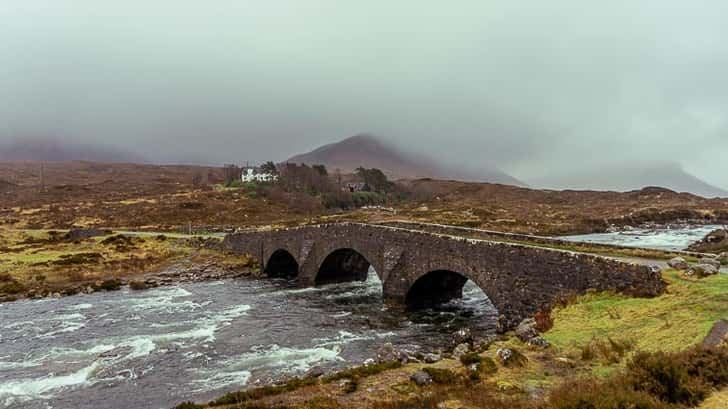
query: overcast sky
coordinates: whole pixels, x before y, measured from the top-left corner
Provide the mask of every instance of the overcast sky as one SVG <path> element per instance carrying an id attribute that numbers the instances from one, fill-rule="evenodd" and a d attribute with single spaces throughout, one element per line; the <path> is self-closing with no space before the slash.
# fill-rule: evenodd
<path id="1" fill-rule="evenodd" d="M 728 189 L 728 1 L 702 1 L 441 1 L 247 0 L 225 1 L 133 0 L 1 0 L 0 5 L 0 142 L 29 135 L 54 136 L 121 146 L 156 160 L 172 161 L 190 159 L 214 162 L 276 160 L 364 131 L 433 155 L 473 165 L 485 161 L 525 180 L 597 164 L 663 160 L 675 161 L 709 182 Z"/>

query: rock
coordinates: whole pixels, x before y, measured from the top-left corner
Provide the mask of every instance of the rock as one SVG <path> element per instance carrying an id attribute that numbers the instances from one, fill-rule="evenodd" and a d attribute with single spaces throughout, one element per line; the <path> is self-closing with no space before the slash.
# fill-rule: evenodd
<path id="1" fill-rule="evenodd" d="M 464 343 L 457 345 L 453 351 L 452 355 L 454 359 L 460 359 L 460 357 L 469 353 L 470 352 L 470 348 L 468 344 Z"/>
<path id="2" fill-rule="evenodd" d="M 515 331 L 516 336 L 522 341 L 526 342 L 531 339 L 538 336 L 540 334 L 536 328 L 536 322 L 534 318 L 529 318 L 523 320 L 517 327 Z"/>
<path id="3" fill-rule="evenodd" d="M 697 264 L 688 269 L 685 273 L 685 275 L 690 277 L 694 276 L 700 278 L 712 275 L 718 274 L 718 269 L 714 266 L 710 264 Z"/>
<path id="4" fill-rule="evenodd" d="M 507 348 L 500 348 L 496 351 L 496 355 L 500 360 L 502 364 L 506 364 L 507 361 L 512 358 L 513 354 L 512 350 L 511 350 Z"/>
<path id="5" fill-rule="evenodd" d="M 304 374 L 304 378 L 318 378 L 324 375 L 325 372 L 323 368 L 319 366 L 315 366 L 311 368 Z"/>
<path id="6" fill-rule="evenodd" d="M 547 348 L 551 345 L 548 341 L 543 338 L 539 336 L 537 336 L 528 340 L 527 344 L 530 346 L 545 348 Z"/>
<path id="7" fill-rule="evenodd" d="M 111 233 L 106 230 L 97 229 L 93 228 L 85 229 L 76 229 L 72 229 L 65 235 L 65 239 L 72 241 L 80 240 L 94 237 L 103 236 Z"/>
<path id="8" fill-rule="evenodd" d="M 703 341 L 702 344 L 705 347 L 716 347 L 720 345 L 724 342 L 728 341 L 728 319 L 721 319 L 714 324 L 709 333 Z"/>
<path id="9" fill-rule="evenodd" d="M 717 229 L 708 234 L 705 238 L 689 246 L 687 250 L 706 253 L 707 252 L 713 252 L 722 251 L 728 244 L 728 230 L 724 229 Z"/>
<path id="10" fill-rule="evenodd" d="M 481 338 L 475 341 L 474 340 L 473 346 L 474 344 L 474 350 L 479 351 L 484 351 L 488 349 L 491 344 L 495 341 L 496 337 L 494 336 L 486 336 L 488 337 Z"/>
<path id="11" fill-rule="evenodd" d="M 391 343 L 387 342 L 378 349 L 377 355 L 376 362 L 381 363 L 394 361 L 407 362 L 409 357 L 406 353 L 397 348 Z"/>
<path id="12" fill-rule="evenodd" d="M 453 341 L 454 345 L 457 345 L 465 343 L 470 344 L 472 343 L 473 339 L 470 329 L 466 328 L 464 328 L 459 330 L 454 334 Z"/>
<path id="13" fill-rule="evenodd" d="M 440 354 L 428 353 L 429 354 L 424 354 L 422 360 L 426 363 L 430 364 L 438 362 L 442 360 L 442 356 Z"/>
<path id="14" fill-rule="evenodd" d="M 671 268 L 678 270 L 685 270 L 689 268 L 689 266 L 687 262 L 684 258 L 680 257 L 676 257 L 670 260 L 669 260 L 667 264 Z"/>
<path id="15" fill-rule="evenodd" d="M 705 259 L 701 259 L 701 263 L 704 264 L 708 264 L 713 266 L 717 269 L 719 270 L 721 266 L 721 262 L 717 259 L 713 258 L 703 258 Z"/>
<path id="16" fill-rule="evenodd" d="M 430 375 L 423 371 L 417 371 L 410 376 L 410 380 L 412 380 L 416 385 L 420 386 L 424 386 L 428 385 L 432 383 L 432 379 Z"/>

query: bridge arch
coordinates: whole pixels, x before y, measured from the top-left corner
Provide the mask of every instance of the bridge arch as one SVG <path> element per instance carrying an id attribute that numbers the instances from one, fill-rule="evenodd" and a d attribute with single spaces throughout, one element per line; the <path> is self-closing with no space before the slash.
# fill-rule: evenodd
<path id="1" fill-rule="evenodd" d="M 298 277 L 300 265 L 294 256 L 286 248 L 280 248 L 276 250 L 269 256 L 264 268 L 264 274 L 268 277 L 292 279 Z"/>
<path id="2" fill-rule="evenodd" d="M 343 282 L 358 281 L 366 281 L 371 263 L 362 253 L 352 248 L 338 248 L 329 252 L 318 265 L 318 270 L 316 273 L 314 280 L 315 285 L 320 285 Z"/>
<path id="3" fill-rule="evenodd" d="M 457 298 L 462 298 L 463 288 L 469 279 L 463 274 L 448 270 L 433 270 L 419 277 L 409 288 L 405 297 L 405 303 L 408 308 L 419 308 L 428 307 L 444 303 Z"/>

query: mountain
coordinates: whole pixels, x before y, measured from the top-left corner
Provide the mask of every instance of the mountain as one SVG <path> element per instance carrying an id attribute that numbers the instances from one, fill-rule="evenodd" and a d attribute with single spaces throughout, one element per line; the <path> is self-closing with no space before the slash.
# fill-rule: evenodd
<path id="1" fill-rule="evenodd" d="M 524 183 L 497 169 L 488 167 L 478 169 L 460 168 L 456 166 L 436 161 L 432 159 L 404 152 L 390 145 L 371 135 L 360 134 L 343 140 L 339 142 L 322 146 L 310 152 L 291 157 L 287 162 L 293 163 L 322 164 L 331 170 L 338 169 L 345 173 L 353 172 L 357 167 L 377 168 L 381 170 L 391 179 L 405 179 L 428 178 L 497 183 L 524 186 Z"/>
<path id="2" fill-rule="evenodd" d="M 0 160 L 7 161 L 70 161 L 75 160 L 101 162 L 136 163 L 144 163 L 148 161 L 141 156 L 130 152 L 98 144 L 87 144 L 65 141 L 49 138 L 20 138 L 0 145 Z"/>
<path id="3" fill-rule="evenodd" d="M 678 192 L 687 192 L 708 198 L 719 197 L 728 197 L 728 191 L 712 185 L 687 172 L 677 163 L 644 163 L 638 164 L 613 166 L 582 170 L 566 174 L 553 175 L 537 180 L 528 180 L 532 186 L 555 189 L 589 189 L 596 190 L 627 191 L 638 190 L 648 186 L 658 186 Z"/>

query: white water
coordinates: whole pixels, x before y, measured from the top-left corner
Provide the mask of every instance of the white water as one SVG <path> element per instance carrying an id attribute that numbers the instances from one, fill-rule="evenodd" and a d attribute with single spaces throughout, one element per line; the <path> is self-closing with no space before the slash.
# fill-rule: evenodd
<path id="1" fill-rule="evenodd" d="M 375 355 L 377 347 L 385 340 L 410 349 L 442 345 L 462 324 L 485 332 L 493 330 L 495 313 L 484 294 L 471 284 L 466 287 L 464 300 L 445 307 L 445 311 L 432 311 L 409 315 L 387 311 L 382 302 L 381 281 L 372 273 L 366 282 L 338 284 L 312 289 L 298 289 L 283 281 L 259 280 L 231 280 L 161 288 L 139 292 L 125 291 L 0 304 L 0 409 L 64 409 L 169 408 L 184 400 L 206 401 L 228 391 L 300 374 L 317 365 L 332 370 L 359 364 Z"/>
<path id="2" fill-rule="evenodd" d="M 705 225 L 701 226 L 689 226 L 654 228 L 638 228 L 617 232 L 589 234 L 585 235 L 564 236 L 559 238 L 573 241 L 612 244 L 634 247 L 651 248 L 661 250 L 683 250 L 691 244 L 702 239 L 710 232 L 723 226 L 711 225 Z"/>

